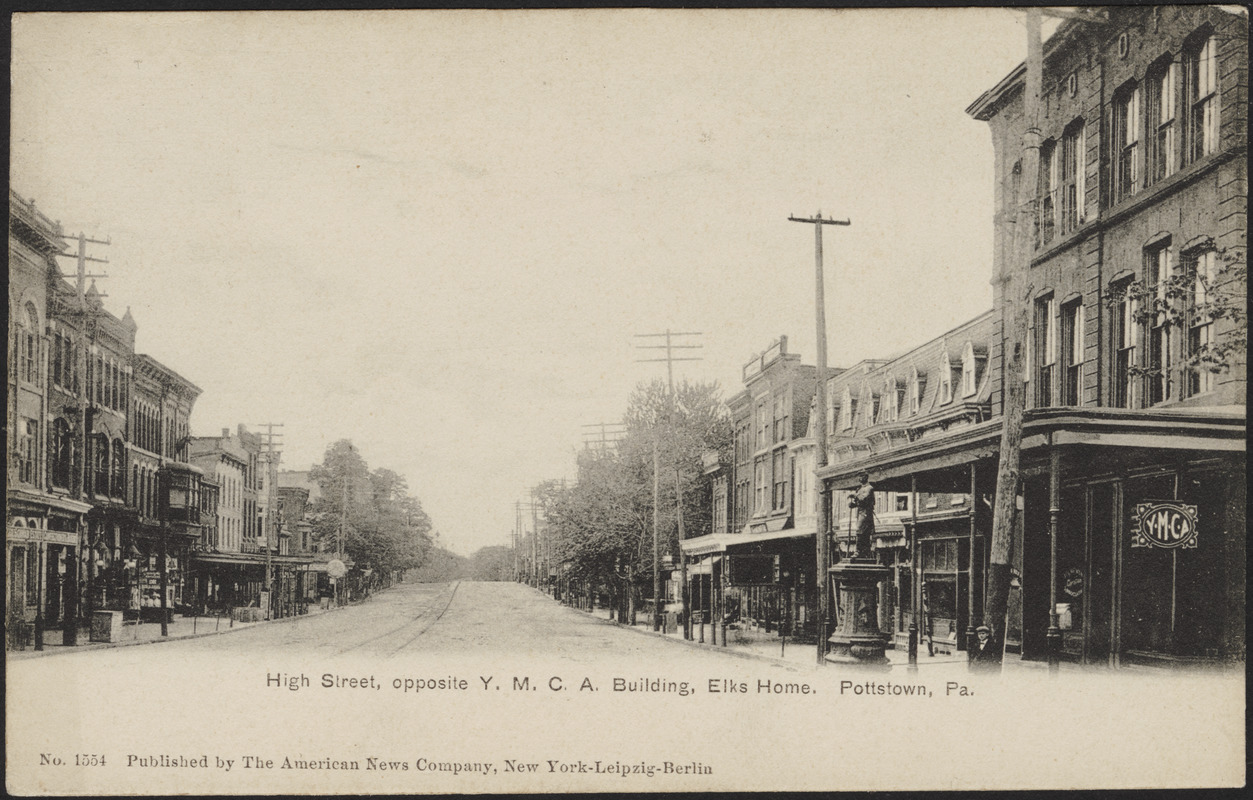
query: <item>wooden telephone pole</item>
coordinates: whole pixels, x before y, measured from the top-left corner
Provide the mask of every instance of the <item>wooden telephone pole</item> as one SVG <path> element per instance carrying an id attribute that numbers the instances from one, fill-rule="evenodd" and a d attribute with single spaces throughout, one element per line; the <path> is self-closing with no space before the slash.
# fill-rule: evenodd
<path id="1" fill-rule="evenodd" d="M 825 665 L 828 615 L 828 580 L 829 556 L 827 545 L 831 516 L 830 496 L 823 485 L 820 473 L 827 463 L 826 397 L 827 357 L 823 263 L 822 230 L 824 225 L 849 226 L 850 220 L 836 220 L 822 217 L 820 210 L 814 218 L 788 217 L 789 221 L 801 222 L 815 225 L 815 295 L 817 346 L 817 368 L 815 437 L 816 441 L 815 484 L 817 488 L 816 565 L 816 584 L 818 599 L 817 662 Z"/>
<path id="2" fill-rule="evenodd" d="M 273 590 L 273 575 L 272 552 L 278 541 L 279 528 L 277 514 L 277 483 L 278 465 L 281 455 L 278 438 L 282 436 L 273 429 L 283 427 L 283 423 L 262 423 L 257 426 L 265 429 L 263 444 L 265 448 L 267 471 L 266 475 L 267 493 L 267 511 L 265 517 L 265 589 L 268 600 L 266 618 L 273 618 L 276 605 Z"/>
<path id="3" fill-rule="evenodd" d="M 1026 10 L 1027 46 L 1028 52 L 1025 72 L 1023 149 L 1020 188 L 1014 225 L 1012 262 L 997 276 L 1010 319 L 1003 321 L 1008 334 L 1004 342 L 1005 362 L 1003 375 L 1004 419 L 1000 448 L 988 566 L 988 586 L 985 601 L 985 623 L 991 630 L 991 641 L 999 667 L 1004 648 L 1016 503 L 1019 488 L 1021 446 L 1025 397 L 1023 377 L 1023 352 L 1027 340 L 1029 289 L 1025 287 L 1034 237 L 1041 139 L 1038 122 L 1042 64 L 1041 11 L 1038 7 Z M 1051 618 L 1055 621 L 1055 606 Z"/>
<path id="4" fill-rule="evenodd" d="M 89 450 L 92 415 L 89 411 L 92 390 L 87 381 L 87 364 L 90 357 L 89 344 L 95 340 L 95 308 L 89 308 L 86 297 L 87 279 L 105 278 L 105 273 L 88 274 L 87 262 L 108 264 L 108 260 L 87 256 L 87 244 L 110 245 L 111 239 L 101 240 L 90 238 L 80 232 L 77 237 L 77 253 L 70 257 L 76 257 L 76 270 L 74 274 L 60 277 L 75 279 L 80 346 L 75 359 L 75 368 L 79 376 L 77 398 L 79 452 L 81 461 L 72 481 L 76 499 L 86 502 L 90 494 L 90 465 Z M 82 555 L 89 546 L 89 534 L 84 524 L 80 532 L 78 552 L 72 560 L 67 558 L 65 618 L 62 643 L 68 646 L 77 645 L 79 590 L 79 567 Z M 35 649 L 43 649 L 44 608 L 46 600 L 41 594 L 36 610 L 35 631 Z M 40 576 L 46 572 L 41 567 Z M 102 298 L 108 295 L 98 294 Z"/>
<path id="5" fill-rule="evenodd" d="M 704 345 L 694 344 L 673 344 L 672 337 L 702 336 L 702 332 L 673 332 L 668 329 L 664 333 L 637 334 L 635 338 L 648 338 L 665 337 L 665 345 L 637 345 L 637 349 L 665 349 L 666 357 L 656 359 L 637 359 L 638 362 L 667 362 L 668 406 L 668 422 L 672 442 L 674 439 L 674 420 L 675 400 L 673 380 L 673 363 L 677 361 L 700 361 L 700 357 L 676 357 L 672 352 L 677 349 L 700 349 Z M 691 639 L 691 627 L 687 596 L 688 588 L 686 560 L 682 552 L 682 543 L 684 539 L 681 482 L 676 451 L 674 460 L 677 524 L 677 535 L 680 550 L 681 582 L 680 592 L 684 623 L 684 639 Z M 657 439 L 654 431 L 654 508 L 653 563 L 654 631 L 661 630 L 664 611 L 661 595 L 660 560 L 659 555 L 657 497 L 659 493 L 657 473 Z"/>

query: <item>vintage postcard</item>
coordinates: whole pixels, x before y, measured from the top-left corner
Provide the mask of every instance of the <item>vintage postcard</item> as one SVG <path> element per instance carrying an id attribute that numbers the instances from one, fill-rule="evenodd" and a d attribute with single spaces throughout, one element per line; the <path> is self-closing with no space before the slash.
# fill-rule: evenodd
<path id="1" fill-rule="evenodd" d="M 19 13 L 12 16 L 6 514 L 6 790 L 16 796 L 944 790 L 1240 787 L 1245 784 L 1246 461 L 1248 17 L 1241 7 L 1141 5 L 1055 8 Z"/>

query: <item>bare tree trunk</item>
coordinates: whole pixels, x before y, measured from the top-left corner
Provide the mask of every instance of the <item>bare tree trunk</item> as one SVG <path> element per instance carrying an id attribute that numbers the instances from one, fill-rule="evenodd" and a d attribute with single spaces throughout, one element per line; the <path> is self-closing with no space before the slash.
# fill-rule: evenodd
<path id="1" fill-rule="evenodd" d="M 1035 231 L 1039 168 L 1040 133 L 1037 126 L 1042 62 L 1039 8 L 1028 8 L 1027 13 L 1028 52 L 1025 77 L 1023 153 L 1021 163 L 1021 178 L 1014 229 L 1012 261 L 998 277 L 1002 284 L 1003 326 L 1008 328 L 1004 338 L 1003 421 L 988 568 L 988 589 L 985 601 L 985 624 L 989 625 L 997 665 L 1003 656 L 1017 499 L 1020 480 L 1020 464 L 1023 418 L 1026 402 L 1023 379 L 1023 358 L 1026 345 L 1031 288 L 1026 281 Z"/>

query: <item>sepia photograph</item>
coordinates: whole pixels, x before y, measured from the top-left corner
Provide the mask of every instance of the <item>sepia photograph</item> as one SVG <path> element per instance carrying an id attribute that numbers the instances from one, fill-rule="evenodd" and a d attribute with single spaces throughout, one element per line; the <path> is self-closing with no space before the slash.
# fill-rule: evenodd
<path id="1" fill-rule="evenodd" d="M 5 692 L 5 790 L 15 796 L 267 795 L 1228 788 L 1245 786 L 1248 11 L 1240 5 L 1144 5 L 1086 7 L 18 12 L 10 16 Z"/>

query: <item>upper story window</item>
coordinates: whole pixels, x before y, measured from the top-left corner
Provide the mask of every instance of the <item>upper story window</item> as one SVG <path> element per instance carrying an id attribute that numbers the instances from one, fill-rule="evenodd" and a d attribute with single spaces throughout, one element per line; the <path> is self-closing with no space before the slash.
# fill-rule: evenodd
<path id="1" fill-rule="evenodd" d="M 943 404 L 949 403 L 953 399 L 952 380 L 952 370 L 949 356 L 946 352 L 942 354 L 939 365 L 940 377 L 940 402 Z"/>
<path id="2" fill-rule="evenodd" d="M 1041 208 L 1039 234 L 1042 245 L 1051 242 L 1057 232 L 1059 207 L 1058 198 L 1058 187 L 1060 183 L 1060 150 L 1055 139 L 1049 139 L 1041 145 L 1040 178 Z"/>
<path id="3" fill-rule="evenodd" d="M 1140 168 L 1140 87 L 1133 83 L 1126 86 L 1119 90 L 1114 99 L 1113 140 L 1115 144 L 1114 185 L 1116 200 L 1121 200 L 1141 189 Z"/>
<path id="4" fill-rule="evenodd" d="M 1133 372 L 1136 357 L 1138 301 L 1130 290 L 1129 280 L 1113 288 L 1111 294 L 1115 299 L 1113 307 L 1112 332 L 1114 348 L 1113 370 L 1112 381 L 1113 385 L 1112 398 L 1115 407 L 1134 408 L 1136 401 L 1136 384 Z"/>
<path id="5" fill-rule="evenodd" d="M 1212 153 L 1217 149 L 1219 126 L 1217 38 L 1209 35 L 1186 52 L 1185 61 L 1187 72 L 1187 104 L 1189 119 L 1188 133 L 1189 139 L 1189 158 L 1194 161 Z"/>
<path id="6" fill-rule="evenodd" d="M 1152 294 L 1153 304 L 1156 312 L 1145 318 L 1147 346 L 1146 376 L 1149 406 L 1168 400 L 1172 396 L 1171 373 L 1173 368 L 1172 359 L 1174 348 L 1174 329 L 1166 312 L 1169 301 L 1169 287 L 1173 272 L 1171 260 L 1170 241 L 1166 240 L 1145 251 L 1145 286 Z"/>
<path id="7" fill-rule="evenodd" d="M 890 374 L 886 377 L 883 392 L 883 400 L 881 404 L 881 422 L 892 422 L 897 419 L 899 403 L 898 386 L 895 377 Z"/>
<path id="8" fill-rule="evenodd" d="M 1177 161 L 1176 134 L 1176 92 L 1178 65 L 1168 59 L 1151 68 L 1147 82 L 1147 128 L 1149 143 L 1146 176 L 1148 182 L 1157 182 L 1175 173 Z"/>
<path id="9" fill-rule="evenodd" d="M 916 367 L 911 367 L 908 390 L 909 402 L 909 412 L 911 415 L 919 412 L 921 407 L 921 401 L 923 389 L 923 377 L 918 371 Z"/>
<path id="10" fill-rule="evenodd" d="M 1054 393 L 1056 382 L 1055 371 L 1058 353 L 1057 307 L 1055 297 L 1051 295 L 1036 300 L 1034 310 L 1034 338 L 1038 359 L 1036 373 L 1036 406 L 1050 406 L 1054 404 Z"/>
<path id="11" fill-rule="evenodd" d="M 126 452 L 122 439 L 114 439 L 112 447 L 112 477 L 110 487 L 111 495 L 120 499 L 126 497 Z"/>
<path id="12" fill-rule="evenodd" d="M 21 380 L 35 385 L 39 385 L 39 319 L 37 310 L 32 303 L 27 303 L 22 328 L 19 335 L 19 375 Z"/>
<path id="13" fill-rule="evenodd" d="M 1218 268 L 1216 251 L 1212 247 L 1190 254 L 1187 265 L 1188 275 L 1192 284 L 1191 294 L 1187 316 L 1187 356 L 1190 362 L 1185 379 L 1187 396 L 1191 396 L 1211 391 L 1215 388 L 1215 373 L 1209 369 L 1210 365 L 1206 358 L 1214 344 L 1214 319 L 1208 308 L 1214 288 Z"/>
<path id="14" fill-rule="evenodd" d="M 975 394 L 977 388 L 976 365 L 974 350 L 972 343 L 967 342 L 964 348 L 962 358 L 962 397 L 968 397 Z"/>
<path id="15" fill-rule="evenodd" d="M 1081 298 L 1066 304 L 1062 309 L 1061 316 L 1062 337 L 1061 352 L 1065 363 L 1062 366 L 1062 377 L 1061 405 L 1076 406 L 1080 404 L 1081 371 L 1084 360 L 1084 313 Z"/>
<path id="16" fill-rule="evenodd" d="M 876 415 L 878 410 L 879 400 L 878 396 L 874 394 L 873 389 L 868 382 L 863 389 L 863 396 L 860 404 L 862 411 L 862 423 L 866 428 L 875 425 Z"/>
<path id="17" fill-rule="evenodd" d="M 790 415 L 791 397 L 787 392 L 783 392 L 774 397 L 773 412 L 774 443 L 786 442 L 790 437 Z"/>
<path id="18" fill-rule="evenodd" d="M 18 424 L 18 438 L 16 451 L 17 473 L 17 480 L 22 483 L 31 484 L 36 482 L 35 463 L 36 444 L 38 440 L 38 420 L 23 417 Z"/>
<path id="19" fill-rule="evenodd" d="M 756 448 L 760 449 L 767 446 L 770 442 L 770 425 L 768 403 L 768 398 L 762 398 L 757 402 L 756 409 Z"/>
<path id="20" fill-rule="evenodd" d="M 53 485 L 62 488 L 69 488 L 72 464 L 73 440 L 69 424 L 65 419 L 58 417 L 53 423 L 52 438 L 51 469 L 51 480 Z"/>
<path id="21" fill-rule="evenodd" d="M 840 410 L 840 430 L 851 430 L 853 423 L 853 403 L 850 388 L 846 385 L 842 391 Z"/>
<path id="22" fill-rule="evenodd" d="M 1076 229 L 1085 220 L 1084 208 L 1086 188 L 1085 171 L 1086 137 L 1084 123 L 1081 118 L 1070 124 L 1063 135 L 1060 146 L 1054 152 L 1059 161 L 1056 171 L 1058 181 L 1056 214 L 1059 233 L 1064 235 Z"/>

